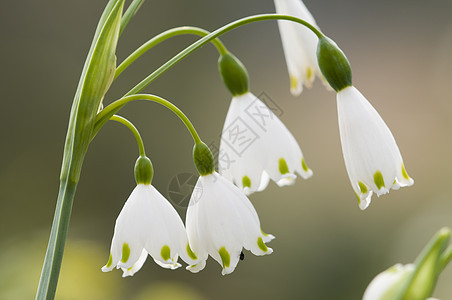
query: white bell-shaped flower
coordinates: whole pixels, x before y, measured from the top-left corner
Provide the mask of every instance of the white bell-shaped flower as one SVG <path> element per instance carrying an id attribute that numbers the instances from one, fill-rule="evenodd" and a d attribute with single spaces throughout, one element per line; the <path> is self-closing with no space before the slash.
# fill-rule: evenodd
<path id="1" fill-rule="evenodd" d="M 108 262 L 101 270 L 105 272 L 110 271 L 115 267 L 123 269 L 123 277 L 132 275 L 140 269 L 144 263 L 148 254 L 151 255 L 155 262 L 162 267 L 171 269 L 175 269 L 181 266 L 177 261 L 179 256 L 188 264 L 192 264 L 196 262 L 196 258 L 190 249 L 184 225 L 180 217 L 172 205 L 150 184 L 138 184 L 131 194 L 117 218 Z"/>
<path id="2" fill-rule="evenodd" d="M 259 218 L 253 206 L 247 197 L 237 187 L 214 171 L 210 175 L 200 176 L 190 200 L 187 212 L 186 221 L 187 234 L 193 251 L 200 261 L 186 268 L 193 272 L 198 272 L 204 268 L 209 254 L 223 267 L 222 274 L 224 275 L 233 272 L 239 261 L 243 256 L 242 248 L 249 250 L 256 255 L 272 254 L 273 250 L 264 245 L 275 237 L 261 232 Z"/>
<path id="3" fill-rule="evenodd" d="M 401 154 L 394 138 L 391 132 L 383 120 L 377 112 L 362 94 L 354 86 L 350 86 L 343 89 L 337 93 L 338 118 L 343 154 L 347 171 L 353 188 L 358 198 L 360 208 L 364 210 L 370 204 L 373 191 L 379 196 L 383 194 L 388 193 L 390 189 L 399 189 L 400 187 L 409 186 L 414 183 L 413 179 L 409 177 L 404 166 Z"/>
<path id="4" fill-rule="evenodd" d="M 305 179 L 309 178 L 313 173 L 306 164 L 300 147 L 291 133 L 268 106 L 251 93 L 247 92 L 232 99 L 223 129 L 220 145 L 218 165 L 220 174 L 233 182 L 248 194 L 265 189 L 270 178 L 280 186 L 288 185 L 293 183 L 297 173 Z"/>
<path id="5" fill-rule="evenodd" d="M 279 20 L 278 23 L 288 70 L 290 78 L 290 90 L 293 95 L 297 95 L 301 94 L 304 85 L 307 87 L 311 87 L 316 75 L 321 77 L 321 73 L 317 61 L 316 53 L 318 40 L 317 36 L 309 29 L 297 23 L 283 20 Z M 318 29 L 318 27 L 313 17 L 301 0 L 274 0 L 276 13 L 289 15 L 297 17 L 306 21 Z"/>

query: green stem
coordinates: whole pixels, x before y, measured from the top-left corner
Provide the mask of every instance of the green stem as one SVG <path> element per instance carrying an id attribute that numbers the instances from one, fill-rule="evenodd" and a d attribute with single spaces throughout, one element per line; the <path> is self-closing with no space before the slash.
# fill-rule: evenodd
<path id="1" fill-rule="evenodd" d="M 115 79 L 130 65 L 137 59 L 153 47 L 162 42 L 172 37 L 179 35 L 191 34 L 201 36 L 203 37 L 208 35 L 210 32 L 200 28 L 188 26 L 183 26 L 170 29 L 154 37 L 145 43 L 137 49 L 131 54 L 116 68 Z M 223 43 L 218 39 L 213 39 L 212 43 L 217 49 L 221 56 L 227 52 L 227 50 Z"/>
<path id="2" fill-rule="evenodd" d="M 134 0 L 130 5 L 127 10 L 123 15 L 121 21 L 119 35 L 121 35 L 123 31 L 131 19 L 136 13 L 141 6 L 144 1 L 145 0 Z"/>
<path id="3" fill-rule="evenodd" d="M 114 115 L 109 119 L 118 122 L 126 126 L 134 135 L 136 139 L 138 145 L 140 156 L 146 156 L 144 144 L 140 134 L 136 127 L 134 126 L 132 122 L 121 116 L 115 115 Z"/>
<path id="4" fill-rule="evenodd" d="M 268 20 L 286 20 L 299 23 L 314 32 L 318 38 L 324 37 L 324 35 L 317 29 L 309 23 L 296 17 L 286 15 L 274 14 L 263 14 L 243 18 L 228 24 L 214 31 L 190 45 L 160 67 L 129 91 L 125 96 L 133 95 L 140 92 L 148 85 L 165 72 L 187 56 L 204 45 L 221 35 L 238 27 L 254 22 Z"/>
<path id="5" fill-rule="evenodd" d="M 178 116 L 185 125 L 189 131 L 196 145 L 202 142 L 196 130 L 190 121 L 180 109 L 170 102 L 160 97 L 154 95 L 144 94 L 138 94 L 125 97 L 115 101 L 102 110 L 97 116 L 93 132 L 93 138 L 105 123 L 109 119 L 123 107 L 129 102 L 139 100 L 145 100 L 155 102 L 161 104 L 169 109 Z"/>
<path id="6" fill-rule="evenodd" d="M 77 183 L 67 180 L 60 182 L 60 186 L 57 203 L 47 250 L 36 297 L 36 300 L 47 300 L 54 299 L 62 260 L 72 207 L 72 205 L 75 194 Z"/>

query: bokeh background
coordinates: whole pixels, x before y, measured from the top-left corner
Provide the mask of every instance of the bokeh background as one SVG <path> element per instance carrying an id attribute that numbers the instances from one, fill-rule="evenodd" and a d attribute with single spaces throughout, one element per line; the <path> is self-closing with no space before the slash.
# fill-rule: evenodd
<path id="1" fill-rule="evenodd" d="M 77 192 L 57 295 L 58 299 L 360 299 L 367 285 L 376 274 L 396 263 L 411 263 L 433 234 L 443 226 L 452 227 L 451 158 L 452 101 L 450 90 L 452 79 L 452 2 L 448 0 L 418 1 L 304 0 L 320 27 L 341 46 L 351 61 L 355 85 L 366 95 L 388 124 L 397 140 L 409 173 L 415 180 L 415 185 L 374 199 L 367 211 L 360 211 L 346 173 L 341 151 L 334 93 L 326 91 L 319 81 L 297 98 L 290 96 L 288 77 L 276 21 L 248 25 L 225 35 L 222 39 L 247 67 L 251 78 L 251 89 L 255 94 L 266 93 L 282 110 L 281 118 L 297 139 L 314 174 L 310 180 L 298 179 L 295 185 L 281 189 L 272 183 L 266 191 L 251 196 L 265 230 L 278 237 L 269 245 L 276 251 L 270 256 L 256 257 L 248 253 L 232 275 L 222 276 L 219 265 L 210 258 L 205 270 L 194 275 L 182 268 L 175 271 L 164 270 L 149 260 L 133 278 L 122 279 L 119 270 L 105 274 L 99 269 L 107 261 L 115 219 L 134 186 L 133 170 L 137 149 L 133 136 L 119 124 L 107 124 L 90 146 Z M 37 286 L 55 206 L 64 139 L 72 100 L 97 22 L 107 1 L 36 1 L 0 1 L 1 70 L 0 75 L 2 114 L 0 125 L 2 145 L 0 149 L 0 299 L 33 299 Z M 217 72 L 217 52 L 208 44 L 155 81 L 146 91 L 170 99 L 188 115 L 205 141 L 217 143 L 231 98 Z M 120 39 L 117 55 L 119 62 L 149 38 L 174 26 L 193 25 L 212 30 L 238 18 L 253 14 L 274 11 L 273 1 L 201 1 L 168 0 L 164 1 L 146 1 Z M 181 122 L 163 107 L 143 102 L 129 105 L 121 112 L 140 128 L 155 169 L 154 185 L 167 197 L 171 179 L 182 173 L 195 174 L 191 156 L 192 141 Z M 106 96 L 105 103 L 113 101 L 192 41 L 195 37 L 177 37 L 156 47 L 120 76 Z M 452 299 L 452 265 L 440 277 L 434 296 L 443 299 Z M 185 208 L 179 205 L 178 212 L 185 219 Z"/>

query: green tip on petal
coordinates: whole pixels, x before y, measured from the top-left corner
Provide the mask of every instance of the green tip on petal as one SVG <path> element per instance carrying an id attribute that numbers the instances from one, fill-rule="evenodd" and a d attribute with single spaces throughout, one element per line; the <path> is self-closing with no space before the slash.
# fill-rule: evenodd
<path id="1" fill-rule="evenodd" d="M 230 255 L 226 249 L 227 248 L 223 247 L 219 249 L 219 253 L 223 264 L 223 269 L 224 269 L 230 266 Z"/>
<path id="2" fill-rule="evenodd" d="M 242 185 L 244 189 L 246 187 L 251 188 L 251 181 L 249 177 L 247 176 L 243 176 L 242 181 Z"/>
<path id="3" fill-rule="evenodd" d="M 112 263 L 112 255 L 110 252 L 108 263 L 107 261 L 106 268 L 107 268 L 111 267 Z"/>
<path id="4" fill-rule="evenodd" d="M 122 249 L 122 256 L 121 261 L 122 263 L 126 263 L 128 260 L 130 256 L 130 248 L 128 244 L 126 243 L 124 243 Z"/>
<path id="5" fill-rule="evenodd" d="M 384 187 L 385 187 L 385 185 L 382 173 L 380 171 L 376 171 L 374 175 L 374 182 L 379 190 Z"/>
<path id="6" fill-rule="evenodd" d="M 283 175 L 289 173 L 289 169 L 287 164 L 284 158 L 280 158 L 279 161 L 279 172 Z"/>
<path id="7" fill-rule="evenodd" d="M 355 196 L 356 196 L 358 201 L 358 205 L 362 204 L 361 203 L 361 199 L 358 193 L 355 192 Z"/>
<path id="8" fill-rule="evenodd" d="M 366 194 L 368 191 L 367 187 L 363 182 L 359 181 L 358 183 L 360 190 L 362 194 Z"/>
<path id="9" fill-rule="evenodd" d="M 264 230 L 260 229 L 262 235 L 268 237 L 266 236 L 270 236 L 266 233 L 262 231 Z"/>
<path id="10" fill-rule="evenodd" d="M 290 77 L 290 87 L 292 90 L 296 90 L 298 85 L 298 81 L 296 77 L 292 75 Z"/>
<path id="11" fill-rule="evenodd" d="M 189 243 L 187 243 L 187 245 L 186 250 L 189 257 L 194 260 L 197 260 L 197 257 L 190 247 Z"/>
<path id="12" fill-rule="evenodd" d="M 408 180 L 410 179 L 409 175 L 408 175 L 403 163 L 402 162 L 401 168 L 402 166 L 402 174 L 404 178 Z"/>
<path id="13" fill-rule="evenodd" d="M 306 172 L 310 171 L 309 170 L 309 169 L 305 161 L 304 156 L 301 161 L 302 167 L 302 169 Z"/>
<path id="14" fill-rule="evenodd" d="M 311 79 L 314 73 L 312 68 L 310 67 L 308 67 L 306 71 L 306 77 L 308 80 L 312 80 Z"/>
<path id="15" fill-rule="evenodd" d="M 268 248 L 263 241 L 263 240 L 260 236 L 257 241 L 257 244 L 260 249 L 264 252 L 267 252 L 268 250 Z"/>
<path id="16" fill-rule="evenodd" d="M 166 245 L 164 245 L 161 250 L 161 257 L 166 261 L 170 259 L 171 258 L 171 254 L 170 247 Z"/>

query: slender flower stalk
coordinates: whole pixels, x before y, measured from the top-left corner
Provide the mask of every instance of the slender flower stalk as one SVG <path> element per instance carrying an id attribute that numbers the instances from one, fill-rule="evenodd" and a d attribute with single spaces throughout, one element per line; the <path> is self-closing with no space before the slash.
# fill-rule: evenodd
<path id="1" fill-rule="evenodd" d="M 291 16 L 276 14 L 262 14 L 243 18 L 230 23 L 214 31 L 187 47 L 165 63 L 152 73 L 131 89 L 125 96 L 137 94 L 161 75 L 190 54 L 212 40 L 238 27 L 255 22 L 270 20 L 287 20 L 298 23 L 310 29 L 318 38 L 323 37 L 323 34 L 314 26 L 313 26 L 308 22 L 299 18 Z"/>
<path id="2" fill-rule="evenodd" d="M 135 61 L 145 53 L 151 49 L 155 46 L 168 39 L 175 36 L 184 35 L 195 35 L 203 37 L 208 35 L 210 32 L 201 28 L 190 26 L 183 26 L 179 27 L 173 28 L 163 32 L 152 38 L 137 49 L 124 60 L 117 68 L 115 74 L 115 79 L 128 67 Z M 212 39 L 211 43 L 213 44 L 221 55 L 227 52 L 226 48 L 222 42 L 218 39 Z"/>

